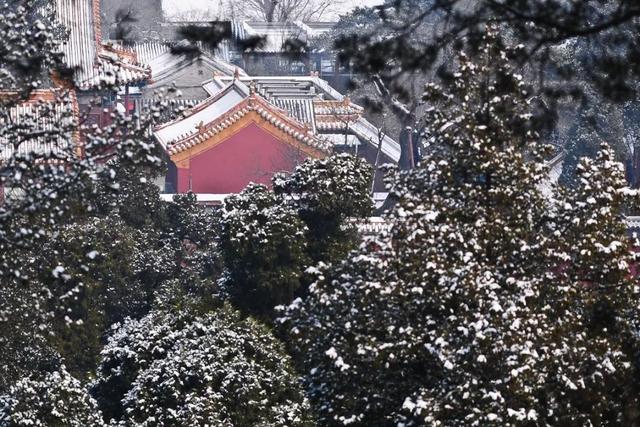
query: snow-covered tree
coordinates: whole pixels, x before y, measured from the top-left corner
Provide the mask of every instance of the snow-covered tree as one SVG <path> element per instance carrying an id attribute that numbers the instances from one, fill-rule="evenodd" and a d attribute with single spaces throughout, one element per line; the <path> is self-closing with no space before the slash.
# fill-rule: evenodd
<path id="1" fill-rule="evenodd" d="M 13 92 L 12 96 L 4 96 L 0 104 L 5 104 L 18 101 L 26 96 L 32 91 L 42 86 L 50 69 L 60 67 L 61 26 L 55 22 L 53 6 L 46 0 L 7 0 L 0 5 L 0 33 L 4 42 L 0 50 L 0 91 Z"/>
<path id="2" fill-rule="evenodd" d="M 176 314 L 154 311 L 141 320 L 131 320 L 115 330 L 103 352 L 97 379 L 92 390 L 106 418 L 116 425 L 148 425 L 161 426 L 192 425 L 241 426 L 312 426 L 310 411 L 288 357 L 282 346 L 265 327 L 250 319 L 244 319 L 234 310 L 226 306 L 220 309 L 196 318 L 184 313 Z"/>
<path id="3" fill-rule="evenodd" d="M 273 180 L 273 190 L 283 203 L 294 208 L 307 227 L 308 254 L 313 262 L 322 261 L 326 263 L 343 259 L 347 252 L 355 246 L 357 241 L 355 230 L 348 230 L 348 219 L 365 218 L 371 215 L 373 208 L 370 191 L 372 167 L 361 158 L 346 154 L 338 154 L 324 159 L 308 160 L 296 167 L 293 173 L 276 175 Z"/>
<path id="4" fill-rule="evenodd" d="M 388 217 L 392 230 L 363 244 L 359 251 L 337 266 L 320 270 L 306 300 L 296 300 L 280 318 L 303 364 L 307 388 L 323 425 L 391 426 L 430 425 L 633 425 L 638 414 L 636 317 L 635 282 L 627 272 L 634 258 L 622 221 L 621 207 L 637 193 L 626 188 L 620 164 L 615 163 L 606 147 L 595 161 L 582 163 L 580 185 L 576 191 L 559 192 L 554 200 L 545 200 L 540 188 L 547 172 L 543 160 L 547 149 L 536 142 L 532 111 L 525 86 L 508 59 L 514 51 L 500 48 L 490 30 L 475 62 L 461 54 L 458 68 L 446 88 L 427 84 L 425 99 L 433 106 L 425 117 L 427 154 L 417 169 L 399 175 L 393 190 L 399 201 Z"/>
<path id="5" fill-rule="evenodd" d="M 48 427 L 55 426 L 76 427 L 103 426 L 102 416 L 95 401 L 77 379 L 73 378 L 62 365 L 58 370 L 38 374 L 33 377 L 24 378 L 11 387 L 8 394 L 0 397 L 0 426 L 5 427 L 31 426 L 36 427 Z"/>
<path id="6" fill-rule="evenodd" d="M 305 250 L 307 243 L 305 239 L 306 227 L 292 208 L 278 204 L 274 193 L 264 186 L 251 184 L 238 195 L 231 196 L 226 199 L 221 213 L 220 230 L 220 247 L 224 262 L 225 272 L 222 285 L 236 305 L 241 308 L 260 315 L 270 314 L 275 306 L 293 300 L 294 294 L 300 285 L 299 276 L 307 261 Z"/>
<path id="7" fill-rule="evenodd" d="M 57 369 L 61 362 L 60 355 L 50 346 L 45 337 L 35 333 L 31 330 L 24 328 L 22 323 L 16 323 L 12 329 L 3 331 L 2 337 L 2 347 L 3 351 L 1 356 L 0 371 L 0 395 L 9 392 L 9 387 L 21 379 L 27 377 L 35 372 L 48 372 Z"/>
<path id="8" fill-rule="evenodd" d="M 152 180 L 161 168 L 160 148 L 148 131 L 168 111 L 179 114 L 176 103 L 163 93 L 154 106 L 134 114 L 112 113 L 112 125 L 100 127 L 86 124 L 78 115 L 73 90 L 67 90 L 72 71 L 60 69 L 60 43 L 66 38 L 66 31 L 54 22 L 56 2 L 41 0 L 10 0 L 0 3 L 0 34 L 3 38 L 0 56 L 0 181 L 4 196 L 0 203 L 0 348 L 0 393 L 4 393 L 19 379 L 43 370 L 43 366 L 57 361 L 61 352 L 70 372 L 85 375 L 94 366 L 105 328 L 127 316 L 140 317 L 148 312 L 155 291 L 189 259 L 192 264 L 203 262 L 198 274 L 206 275 L 213 270 L 206 264 L 215 256 L 203 256 L 184 242 L 194 230 L 200 230 L 203 216 L 196 221 L 198 209 L 182 216 L 182 207 L 162 202 Z M 31 99 L 34 89 L 48 88 L 41 102 Z M 100 89 L 117 91 L 121 83 L 111 81 Z M 197 243 L 204 246 L 214 240 L 201 234 Z M 55 70 L 56 81 L 65 80 L 63 85 L 54 85 L 49 78 Z M 16 105 L 30 114 L 16 114 Z M 174 229 L 173 219 L 182 224 L 180 229 Z"/>
<path id="9" fill-rule="evenodd" d="M 273 191 L 262 185 L 249 185 L 242 193 L 226 198 L 221 214 L 219 244 L 226 271 L 220 284 L 238 307 L 263 316 L 272 314 L 274 306 L 290 303 L 296 295 L 304 294 L 307 283 L 304 274 L 307 267 L 318 262 L 330 263 L 341 259 L 357 245 L 358 236 L 347 220 L 368 216 L 372 210 L 372 202 L 370 196 L 371 168 L 366 162 L 351 155 L 341 154 L 318 160 L 307 160 L 289 174 L 279 174 L 273 177 Z"/>
<path id="10" fill-rule="evenodd" d="M 217 282 L 223 270 L 223 264 L 217 240 L 217 232 L 219 228 L 219 217 L 216 211 L 198 204 L 194 194 L 189 193 L 184 195 L 175 195 L 173 202 L 166 207 L 166 213 L 169 224 L 169 229 L 180 242 L 180 248 L 178 260 L 180 267 L 171 279 L 164 281 L 155 291 L 153 306 L 160 309 L 170 310 L 185 310 L 189 312 L 205 312 L 221 305 L 220 289 Z"/>
<path id="11" fill-rule="evenodd" d="M 217 300 L 213 282 L 220 273 L 218 252 L 215 243 L 215 218 L 211 210 L 197 204 L 193 194 L 178 197 L 172 202 L 161 201 L 157 186 L 151 182 L 151 175 L 143 170 L 112 165 L 119 173 L 110 185 L 118 184 L 118 192 L 99 187 L 95 208 L 89 213 L 77 214 L 70 218 L 68 224 L 59 224 L 55 237 L 44 243 L 41 250 L 31 252 L 40 269 L 33 277 L 52 293 L 48 303 L 52 314 L 51 323 L 54 334 L 48 339 L 62 355 L 70 372 L 81 379 L 95 370 L 106 330 L 114 323 L 121 322 L 127 317 L 141 318 L 155 305 L 173 308 L 177 305 L 216 306 Z"/>
<path id="12" fill-rule="evenodd" d="M 95 217 L 59 228 L 57 238 L 46 243 L 38 257 L 43 273 L 35 277 L 51 291 L 50 309 L 54 315 L 51 321 L 54 334 L 49 340 L 66 359 L 66 364 L 72 373 L 80 377 L 94 370 L 103 341 L 103 335 L 111 324 L 122 321 L 127 317 L 139 318 L 149 311 L 154 290 L 159 284 L 175 275 L 179 268 L 177 253 L 179 247 L 169 239 L 163 239 L 158 230 L 150 227 L 137 229 L 127 224 L 117 216 L 106 218 Z"/>

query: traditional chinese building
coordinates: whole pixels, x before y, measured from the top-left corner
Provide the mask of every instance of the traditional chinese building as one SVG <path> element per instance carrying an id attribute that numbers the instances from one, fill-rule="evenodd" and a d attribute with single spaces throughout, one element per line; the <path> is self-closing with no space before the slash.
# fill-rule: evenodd
<path id="1" fill-rule="evenodd" d="M 204 202 L 218 202 L 228 194 L 241 191 L 250 182 L 269 184 L 274 173 L 290 171 L 307 158 L 321 158 L 333 152 L 351 152 L 364 158 L 373 165 L 399 161 L 400 148 L 394 140 L 382 133 L 363 117 L 363 109 L 340 94 L 316 76 L 296 77 L 253 77 L 236 75 L 235 77 L 218 76 L 204 83 L 203 87 L 212 96 L 187 112 L 186 116 L 167 123 L 155 129 L 155 136 L 165 149 L 169 159 L 169 169 L 164 187 L 167 193 L 181 193 L 192 191 Z M 375 189 L 383 190 L 379 178 Z"/>
<path id="2" fill-rule="evenodd" d="M 33 91 L 28 99 L 17 102 L 11 98 L 18 94 L 7 90 L 0 93 L 0 101 L 6 113 L 1 117 L 0 148 L 0 164 L 20 156 L 29 156 L 46 161 L 65 150 L 69 153 L 81 155 L 81 136 L 77 126 L 82 115 L 87 115 L 84 124 L 103 125 L 109 123 L 111 108 L 115 107 L 117 97 L 112 85 L 122 85 L 126 92 L 129 85 L 142 85 L 151 77 L 149 68 L 140 64 L 135 53 L 103 44 L 100 28 L 100 0 L 55 0 L 56 19 L 65 27 L 66 39 L 61 45 L 62 67 L 50 71 L 50 79 L 43 84 L 43 88 Z M 2 198 L 11 191 L 0 188 Z M 15 135 L 25 135 L 22 140 Z"/>
<path id="3" fill-rule="evenodd" d="M 156 91 L 171 87 L 180 92 L 182 99 L 196 103 L 205 100 L 209 95 L 201 83 L 215 75 L 233 76 L 237 72 L 241 75 L 246 76 L 243 70 L 239 70 L 224 59 L 228 57 L 228 52 L 223 47 L 213 50 L 199 43 L 195 44 L 185 40 L 179 41 L 149 42 L 135 43 L 131 49 L 136 52 L 139 61 L 147 65 L 150 69 L 151 77 L 141 91 L 141 100 L 152 100 L 156 98 Z"/>
<path id="4" fill-rule="evenodd" d="M 167 191 L 181 193 L 192 191 L 210 198 L 222 198 L 226 194 L 239 192 L 250 182 L 269 184 L 274 173 L 281 171 L 290 171 L 307 157 L 320 158 L 330 153 L 331 145 L 313 133 L 312 129 L 288 115 L 286 111 L 276 107 L 239 80 L 233 80 L 229 85 L 190 111 L 187 117 L 168 123 L 156 129 L 155 136 L 165 149 L 170 159 L 170 166 L 166 182 Z"/>
<path id="5" fill-rule="evenodd" d="M 67 84 L 67 86 L 76 89 L 81 113 L 88 113 L 88 122 L 103 125 L 109 120 L 109 110 L 115 107 L 118 101 L 118 94 L 111 89 L 114 84 L 124 89 L 120 101 L 123 107 L 129 110 L 133 108 L 133 102 L 129 98 L 129 87 L 144 85 L 151 76 L 150 69 L 140 63 L 135 52 L 103 43 L 100 18 L 100 0 L 56 0 L 56 17 L 68 32 L 68 38 L 62 47 L 65 70 L 59 71 L 54 82 L 58 86 Z"/>

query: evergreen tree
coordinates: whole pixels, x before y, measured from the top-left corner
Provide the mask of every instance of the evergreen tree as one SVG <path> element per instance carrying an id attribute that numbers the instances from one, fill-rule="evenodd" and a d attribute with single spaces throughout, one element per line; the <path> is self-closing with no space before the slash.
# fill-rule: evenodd
<path id="1" fill-rule="evenodd" d="M 221 213 L 220 230 L 220 248 L 225 267 L 222 285 L 237 306 L 249 312 L 264 316 L 272 313 L 273 307 L 291 301 L 300 285 L 299 278 L 302 270 L 307 263 L 306 249 L 307 243 L 305 239 L 306 227 L 292 208 L 277 203 L 274 193 L 264 186 L 250 184 L 245 190 L 226 199 Z"/>
<path id="2" fill-rule="evenodd" d="M 50 372 L 43 372 L 31 377 L 24 378 L 12 386 L 8 395 L 0 396 L 0 426 L 5 427 L 31 426 L 40 427 L 65 426 L 72 427 L 103 426 L 102 417 L 95 400 L 91 398 L 79 381 L 71 376 L 62 365 L 58 370 Z"/>
<path id="3" fill-rule="evenodd" d="M 349 220 L 368 216 L 372 210 L 372 202 L 370 196 L 371 168 L 366 162 L 351 155 L 341 154 L 318 160 L 307 160 L 288 175 L 280 174 L 273 177 L 273 192 L 261 185 L 250 185 L 241 193 L 227 198 L 221 211 L 219 245 L 225 268 L 225 272 L 220 282 L 223 291 L 227 292 L 237 306 L 246 311 L 267 318 L 272 316 L 274 306 L 290 303 L 297 295 L 304 295 L 308 283 L 305 272 L 308 267 L 318 262 L 331 263 L 341 259 L 357 245 L 359 237 Z"/>
<path id="4" fill-rule="evenodd" d="M 323 159 L 306 161 L 300 165 L 289 175 L 282 174 L 274 177 L 274 191 L 282 203 L 295 209 L 307 228 L 308 255 L 312 262 L 321 262 L 329 263 L 343 259 L 347 252 L 356 246 L 358 237 L 354 226 L 349 228 L 348 220 L 369 217 L 373 209 L 370 191 L 372 168 L 367 162 L 360 158 L 345 154 L 340 154 Z"/>
<path id="5" fill-rule="evenodd" d="M 556 200 L 545 200 L 540 188 L 547 172 L 543 161 L 548 149 L 536 142 L 528 92 L 509 60 L 518 50 L 502 49 L 491 31 L 486 35 L 476 62 L 462 54 L 449 86 L 427 85 L 425 99 L 435 107 L 427 111 L 426 156 L 418 169 L 400 174 L 393 190 L 399 201 L 389 216 L 391 231 L 375 238 L 338 266 L 322 269 L 305 300 L 295 300 L 281 319 L 304 366 L 307 389 L 320 416 L 320 425 L 633 425 L 638 412 L 637 367 L 634 286 L 627 270 L 634 259 L 622 222 L 621 206 L 637 193 L 626 188 L 620 167 L 605 147 L 595 163 L 585 162 L 580 168 L 580 186 L 575 190 L 558 193 Z"/>
<path id="6" fill-rule="evenodd" d="M 69 224 L 60 226 L 55 237 L 33 254 L 42 271 L 34 277 L 51 291 L 52 333 L 49 340 L 65 359 L 65 363 L 71 373 L 80 378 L 90 375 L 95 370 L 106 332 L 110 326 L 127 318 L 141 318 L 155 305 L 160 303 L 157 297 L 159 291 L 165 294 L 171 290 L 172 297 L 161 302 L 167 307 L 190 298 L 189 304 L 217 306 L 216 291 L 212 282 L 219 276 L 220 270 L 214 232 L 215 227 L 214 214 L 206 208 L 197 204 L 194 195 L 177 196 L 174 202 L 162 202 L 157 186 L 151 182 L 153 172 L 113 165 L 119 173 L 109 186 L 118 185 L 118 193 L 102 188 L 98 190 L 97 207 L 87 214 L 76 214 Z"/>
<path id="7" fill-rule="evenodd" d="M 102 354 L 102 361 L 93 390 L 106 419 L 113 419 L 112 425 L 144 425 L 167 426 L 205 425 L 228 426 L 312 426 L 308 404 L 303 396 L 290 362 L 281 345 L 265 327 L 250 319 L 244 319 L 234 310 L 226 306 L 218 310 L 199 316 L 182 313 L 175 314 L 155 311 L 139 321 L 130 320 L 115 330 Z"/>
<path id="8" fill-rule="evenodd" d="M 111 324 L 122 321 L 127 317 L 139 318 L 149 311 L 154 290 L 163 281 L 175 276 L 179 266 L 177 259 L 177 246 L 161 238 L 159 231 L 152 228 L 136 229 L 115 216 L 108 218 L 93 218 L 60 228 L 56 239 L 45 244 L 38 259 L 44 273 L 38 276 L 38 280 L 51 291 L 52 335 L 49 340 L 62 355 L 69 369 L 75 376 L 82 377 L 93 371 L 97 365 L 97 359 L 103 343 L 103 335 Z"/>

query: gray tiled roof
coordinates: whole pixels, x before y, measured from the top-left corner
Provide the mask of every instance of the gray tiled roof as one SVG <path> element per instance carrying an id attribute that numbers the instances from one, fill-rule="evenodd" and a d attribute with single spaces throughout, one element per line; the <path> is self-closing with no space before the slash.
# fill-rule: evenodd
<path id="1" fill-rule="evenodd" d="M 65 65 L 74 72 L 74 82 L 79 89 L 85 90 L 100 86 L 105 83 L 111 84 L 116 82 L 124 84 L 142 80 L 148 78 L 148 72 L 133 61 L 128 61 L 118 54 L 103 47 L 99 27 L 99 0 L 56 0 L 56 16 L 69 33 L 68 40 L 63 44 L 62 49 Z"/>

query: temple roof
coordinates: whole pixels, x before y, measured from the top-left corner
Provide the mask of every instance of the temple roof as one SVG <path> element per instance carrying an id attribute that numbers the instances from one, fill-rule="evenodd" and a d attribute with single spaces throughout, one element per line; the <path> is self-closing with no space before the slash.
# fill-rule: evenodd
<path id="1" fill-rule="evenodd" d="M 197 132 L 197 127 L 211 123 L 233 108 L 249 95 L 249 87 L 238 81 L 234 81 L 221 91 L 188 110 L 185 117 L 179 118 L 162 125 L 156 128 L 154 133 L 159 142 L 167 149 L 176 143 L 188 138 Z"/>
<path id="2" fill-rule="evenodd" d="M 65 66 L 74 72 L 74 83 L 81 90 L 87 90 L 107 84 L 127 84 L 145 80 L 149 78 L 149 70 L 141 65 L 133 52 L 114 48 L 102 44 L 100 25 L 100 0 L 56 0 L 56 17 L 68 31 L 68 39 L 62 46 L 64 57 Z"/>
<path id="3" fill-rule="evenodd" d="M 253 83 L 256 85 L 256 91 L 268 99 L 277 98 L 303 98 L 337 100 L 341 100 L 345 97 L 332 87 L 324 80 L 315 75 L 311 76 L 240 76 L 240 80 L 246 84 Z M 218 76 L 210 80 L 204 82 L 203 86 L 206 91 L 212 95 L 216 93 L 227 85 L 234 77 Z"/>
<path id="4" fill-rule="evenodd" d="M 381 134 L 377 127 L 364 118 L 364 109 L 330 86 L 327 82 L 316 75 L 311 76 L 239 76 L 235 79 L 241 83 L 254 87 L 256 92 L 273 105 L 286 110 L 289 115 L 308 126 L 321 138 L 323 134 L 350 133 L 356 135 L 361 140 L 377 148 L 380 138 L 382 138 L 381 151 L 393 161 L 398 161 L 400 157 L 400 145 L 387 135 Z M 202 85 L 209 94 L 215 95 L 225 88 L 235 78 L 223 76 L 216 76 Z"/>
<path id="5" fill-rule="evenodd" d="M 326 152 L 331 151 L 332 144 L 328 141 L 317 137 L 309 127 L 292 117 L 284 110 L 270 103 L 243 83 L 236 79 L 221 91 L 190 110 L 187 116 L 170 122 L 155 129 L 154 134 L 170 155 L 181 152 L 210 139 L 246 116 L 251 113 L 255 113 L 268 123 L 290 137 L 310 147 Z"/>
<path id="6" fill-rule="evenodd" d="M 22 155 L 32 153 L 43 155 L 49 155 L 68 147 L 68 143 L 78 143 L 79 134 L 75 130 L 75 124 L 70 121 L 77 120 L 78 108 L 77 101 L 74 90 L 66 91 L 55 89 L 34 90 L 28 99 L 10 107 L 8 116 L 0 118 L 0 162 L 5 161 L 18 154 Z M 6 99 L 14 94 L 9 92 L 0 92 L 0 98 Z M 4 134 L 11 135 L 10 141 Z"/>
<path id="7" fill-rule="evenodd" d="M 162 82 L 170 80 L 173 75 L 198 61 L 206 64 L 213 70 L 222 75 L 233 76 L 238 68 L 219 57 L 218 52 L 207 49 L 200 44 L 194 46 L 189 42 L 185 40 L 178 42 L 147 42 L 137 43 L 132 46 L 132 50 L 136 52 L 139 62 L 150 66 L 152 84 L 158 84 Z M 242 76 L 247 74 L 242 70 L 237 70 Z"/>

